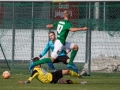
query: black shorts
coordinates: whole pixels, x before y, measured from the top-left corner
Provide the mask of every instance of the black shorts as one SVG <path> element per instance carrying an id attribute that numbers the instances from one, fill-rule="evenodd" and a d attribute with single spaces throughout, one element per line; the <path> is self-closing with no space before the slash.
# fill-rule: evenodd
<path id="1" fill-rule="evenodd" d="M 58 80 L 63 77 L 62 72 L 62 70 L 59 70 L 51 73 L 52 75 L 52 81 L 49 83 L 57 83 Z"/>
<path id="2" fill-rule="evenodd" d="M 61 62 L 65 64 L 68 64 L 66 62 L 68 58 L 69 60 L 69 57 L 67 56 L 58 56 L 54 61 L 53 63 L 57 63 Z"/>

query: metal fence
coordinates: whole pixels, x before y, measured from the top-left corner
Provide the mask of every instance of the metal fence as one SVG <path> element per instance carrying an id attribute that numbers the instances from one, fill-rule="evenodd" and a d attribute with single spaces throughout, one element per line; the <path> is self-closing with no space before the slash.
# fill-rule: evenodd
<path id="1" fill-rule="evenodd" d="M 12 68 L 14 66 L 15 62 L 20 61 L 21 63 L 25 63 L 25 62 L 30 60 L 32 57 L 37 56 L 41 53 L 49 39 L 48 34 L 49 30 L 46 29 L 46 25 L 54 22 L 61 19 L 62 17 L 62 13 L 65 9 L 69 9 L 71 13 L 71 21 L 73 24 L 73 26 L 77 27 L 88 26 L 89 29 L 86 31 L 75 32 L 75 33 L 70 32 L 68 36 L 67 41 L 73 42 L 79 46 L 79 50 L 74 62 L 82 62 L 84 63 L 102 54 L 112 56 L 119 56 L 120 50 L 120 45 L 119 47 L 120 39 L 120 28 L 119 30 L 120 24 L 119 25 L 120 19 L 120 3 L 118 2 L 63 2 L 65 3 L 59 2 L 55 3 L 49 2 L 8 2 L 10 3 L 5 2 L 1 2 L 0 5 L 0 43 L 7 59 Z M 3 62 L 4 60 L 3 52 L 0 49 L 0 61 Z M 17 66 L 13 68 L 20 67 L 18 66 Z M 45 57 L 49 56 L 47 54 Z"/>

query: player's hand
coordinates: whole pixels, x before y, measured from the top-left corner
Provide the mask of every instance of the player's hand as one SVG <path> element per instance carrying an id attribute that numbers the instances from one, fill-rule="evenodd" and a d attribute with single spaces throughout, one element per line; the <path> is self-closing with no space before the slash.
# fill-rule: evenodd
<path id="1" fill-rule="evenodd" d="M 84 30 L 85 30 L 89 29 L 86 27 L 81 28 Z"/>
<path id="2" fill-rule="evenodd" d="M 49 28 L 53 28 L 53 24 L 49 24 L 45 26 L 47 27 L 45 28 L 51 29 Z"/>
<path id="3" fill-rule="evenodd" d="M 39 57 L 35 57 L 31 59 L 33 60 L 31 61 L 35 61 L 34 62 L 39 60 Z"/>

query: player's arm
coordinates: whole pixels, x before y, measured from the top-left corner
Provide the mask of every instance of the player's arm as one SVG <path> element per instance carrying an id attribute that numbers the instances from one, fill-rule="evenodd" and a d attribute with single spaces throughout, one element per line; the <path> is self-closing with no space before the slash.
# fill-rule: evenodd
<path id="1" fill-rule="evenodd" d="M 85 27 L 82 27 L 84 28 L 71 28 L 69 29 L 72 33 L 73 32 L 84 30 L 87 30 L 89 28 Z"/>
<path id="2" fill-rule="evenodd" d="M 26 84 L 31 82 L 38 74 L 37 70 L 34 70 L 31 75 L 31 76 L 28 80 L 24 81 L 18 81 L 19 84 Z"/>
<path id="3" fill-rule="evenodd" d="M 43 51 L 39 56 L 40 58 L 44 56 L 48 51 L 50 49 L 49 42 L 46 44 L 46 46 Z"/>
<path id="4" fill-rule="evenodd" d="M 53 24 L 49 24 L 45 26 L 47 27 L 45 28 L 51 29 L 49 28 L 53 28 Z"/>
<path id="5" fill-rule="evenodd" d="M 54 22 L 56 23 L 46 25 L 46 28 L 51 29 L 52 28 L 56 28 L 58 23 L 59 22 Z"/>

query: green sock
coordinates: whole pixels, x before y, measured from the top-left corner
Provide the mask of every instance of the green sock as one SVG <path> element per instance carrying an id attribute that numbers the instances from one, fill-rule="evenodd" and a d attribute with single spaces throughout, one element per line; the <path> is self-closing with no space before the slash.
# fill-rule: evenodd
<path id="1" fill-rule="evenodd" d="M 42 64 L 46 63 L 51 62 L 51 59 L 49 58 L 44 58 L 40 60 L 32 63 L 34 64 L 32 65 L 36 66 L 40 64 Z"/>
<path id="2" fill-rule="evenodd" d="M 74 59 L 76 55 L 78 50 L 72 50 L 70 57 L 69 65 L 70 64 L 72 64 Z"/>

